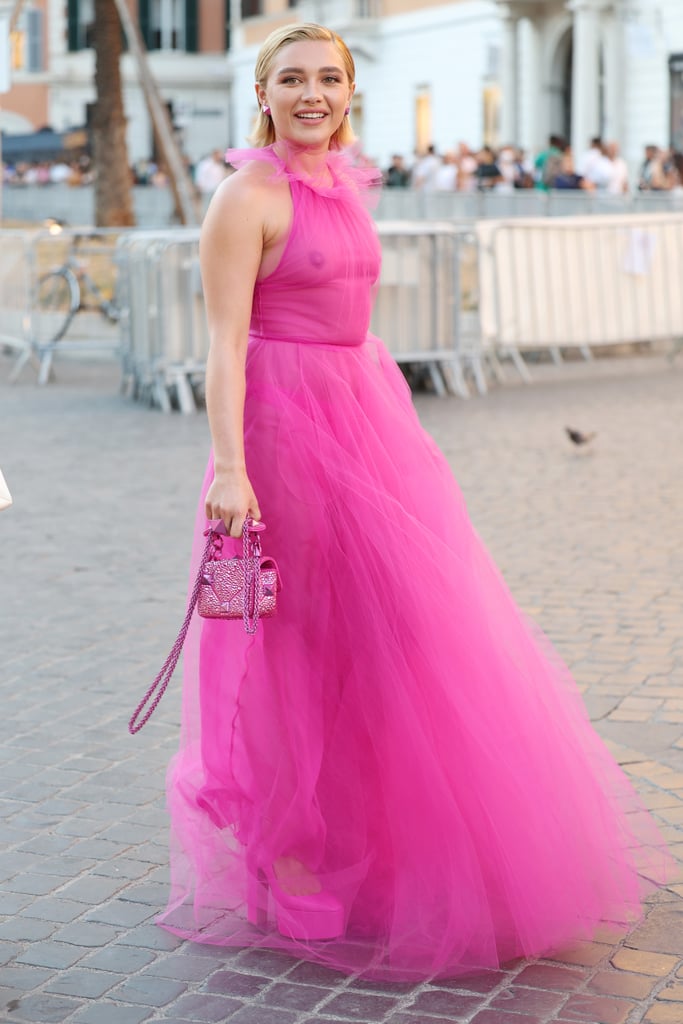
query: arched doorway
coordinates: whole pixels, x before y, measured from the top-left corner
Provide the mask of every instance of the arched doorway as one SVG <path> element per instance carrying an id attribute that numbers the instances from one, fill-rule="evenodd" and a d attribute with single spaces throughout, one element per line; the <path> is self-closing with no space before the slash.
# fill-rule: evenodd
<path id="1" fill-rule="evenodd" d="M 549 96 L 549 133 L 558 134 L 569 140 L 571 136 L 573 49 L 573 34 L 570 26 L 564 33 L 557 44 L 551 66 Z"/>

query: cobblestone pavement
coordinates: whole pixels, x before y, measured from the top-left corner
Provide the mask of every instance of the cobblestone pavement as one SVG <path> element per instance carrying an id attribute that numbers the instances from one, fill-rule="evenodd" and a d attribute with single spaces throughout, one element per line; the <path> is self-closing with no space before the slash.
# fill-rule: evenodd
<path id="1" fill-rule="evenodd" d="M 560 1024 L 683 1024 L 683 869 L 667 889 L 652 896 L 645 920 L 621 941 L 609 927 L 552 960 L 524 962 L 458 982 L 401 986 L 363 983 L 269 952 L 225 950 L 182 943 L 152 924 L 166 894 L 166 822 L 163 797 L 164 769 L 176 743 L 180 687 L 176 681 L 152 723 L 135 739 L 126 732 L 127 717 L 161 663 L 182 617 L 191 524 L 209 441 L 205 417 L 162 416 L 119 397 L 113 372 L 59 365 L 57 383 L 38 391 L 27 374 L 14 390 L 0 383 L 0 462 L 16 498 L 16 507 L 0 516 L 2 552 L 0 806 L 0 1018 L 4 1022 L 81 1022 L 85 1024 L 139 1024 L 144 1021 L 247 1024 L 330 1024 L 334 1021 L 442 1024 Z M 512 385 L 470 402 L 417 396 L 420 417 L 445 450 L 468 499 L 471 515 L 521 603 L 550 635 L 577 675 L 592 717 L 659 820 L 677 858 L 683 859 L 683 365 L 643 358 L 542 368 L 533 387 Z M 566 424 L 599 433 L 586 451 L 573 450 L 562 432 Z M 0 358 L 0 381 L 10 366 Z"/>

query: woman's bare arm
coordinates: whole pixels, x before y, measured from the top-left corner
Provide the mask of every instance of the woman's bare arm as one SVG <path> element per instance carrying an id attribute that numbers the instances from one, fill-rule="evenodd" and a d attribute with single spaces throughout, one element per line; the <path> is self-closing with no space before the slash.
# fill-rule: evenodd
<path id="1" fill-rule="evenodd" d="M 246 173 L 237 173 L 221 185 L 210 205 L 202 230 L 200 245 L 200 257 L 210 341 L 206 375 L 206 400 L 214 450 L 215 476 L 206 497 L 206 518 L 222 519 L 232 536 L 239 536 L 245 515 L 261 518 L 258 502 L 247 475 L 244 449 L 243 428 L 246 353 L 254 287 L 263 254 L 266 230 L 263 211 L 266 207 L 265 182 Z"/>

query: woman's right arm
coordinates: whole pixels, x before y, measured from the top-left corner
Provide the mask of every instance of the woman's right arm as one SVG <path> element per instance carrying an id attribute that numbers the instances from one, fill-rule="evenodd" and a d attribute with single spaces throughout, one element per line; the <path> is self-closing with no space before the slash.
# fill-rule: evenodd
<path id="1" fill-rule="evenodd" d="M 221 519 L 232 536 L 239 537 L 245 516 L 261 519 L 258 503 L 247 474 L 244 449 L 243 428 L 246 353 L 254 287 L 263 254 L 264 238 L 264 222 L 261 212 L 265 206 L 262 184 L 238 172 L 219 187 L 211 203 L 202 228 L 200 244 L 200 262 L 210 342 L 206 373 L 206 401 L 214 453 L 215 476 L 206 496 L 206 514 L 208 519 Z"/>

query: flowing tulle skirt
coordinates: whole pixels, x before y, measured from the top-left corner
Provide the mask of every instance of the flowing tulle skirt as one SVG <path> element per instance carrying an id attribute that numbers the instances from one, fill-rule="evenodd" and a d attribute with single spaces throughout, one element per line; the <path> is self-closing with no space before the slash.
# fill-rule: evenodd
<path id="1" fill-rule="evenodd" d="M 283 582 L 279 613 L 248 638 L 239 622 L 195 621 L 186 651 L 182 746 L 169 771 L 169 800 L 172 819 L 172 891 L 164 926 L 202 942 L 277 947 L 346 971 L 362 971 L 380 978 L 415 979 L 498 965 L 511 957 L 543 954 L 592 933 L 600 919 L 624 922 L 637 918 L 644 891 L 665 877 L 667 858 L 654 825 L 590 724 L 574 682 L 540 632 L 522 615 L 468 519 L 461 494 L 444 458 L 417 420 L 406 384 L 380 342 L 372 338 L 360 347 L 254 340 L 249 347 L 245 432 L 248 468 L 267 527 L 263 549 L 278 561 Z M 309 944 L 258 931 L 245 921 L 246 875 L 284 855 L 300 858 L 343 903 L 347 922 L 344 939 Z M 193 569 L 203 542 L 203 496 L 213 475 L 210 463 L 200 501 Z"/>

